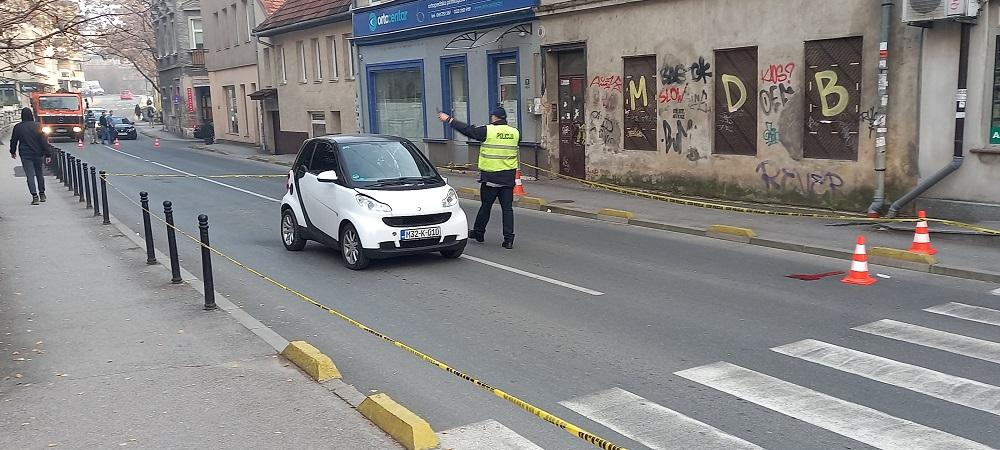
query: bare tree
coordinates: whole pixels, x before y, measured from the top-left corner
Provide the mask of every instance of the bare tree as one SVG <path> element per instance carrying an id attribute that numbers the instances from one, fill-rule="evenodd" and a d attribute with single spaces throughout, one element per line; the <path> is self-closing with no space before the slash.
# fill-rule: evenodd
<path id="1" fill-rule="evenodd" d="M 156 59 L 156 44 L 149 3 L 142 0 L 118 0 L 109 10 L 115 14 L 96 19 L 88 24 L 87 50 L 106 59 L 115 59 L 129 63 L 150 83 L 155 91 L 159 91 L 158 74 Z"/>

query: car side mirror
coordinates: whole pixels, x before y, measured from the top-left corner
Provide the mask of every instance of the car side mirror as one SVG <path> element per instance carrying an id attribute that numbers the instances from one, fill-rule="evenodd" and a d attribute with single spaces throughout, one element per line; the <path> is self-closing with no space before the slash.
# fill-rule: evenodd
<path id="1" fill-rule="evenodd" d="M 317 180 L 320 182 L 325 182 L 330 183 L 338 181 L 338 176 L 334 170 L 329 170 L 319 173 L 317 176 Z"/>

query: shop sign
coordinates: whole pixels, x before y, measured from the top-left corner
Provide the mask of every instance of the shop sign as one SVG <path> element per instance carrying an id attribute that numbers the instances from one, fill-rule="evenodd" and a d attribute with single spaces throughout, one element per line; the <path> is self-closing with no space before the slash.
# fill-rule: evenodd
<path id="1" fill-rule="evenodd" d="M 421 27 L 465 20 L 488 15 L 530 8 L 538 5 L 538 0 L 418 0 L 416 1 L 356 12 L 353 16 L 353 25 L 354 37 L 364 37 Z"/>

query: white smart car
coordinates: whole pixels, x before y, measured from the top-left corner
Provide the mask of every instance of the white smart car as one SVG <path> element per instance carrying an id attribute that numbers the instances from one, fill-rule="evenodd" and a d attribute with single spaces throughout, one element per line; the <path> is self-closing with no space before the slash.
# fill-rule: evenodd
<path id="1" fill-rule="evenodd" d="M 309 139 L 304 142 L 290 171 L 281 207 L 281 236 L 286 249 L 296 251 L 303 249 L 309 239 L 340 249 L 344 263 L 350 269 L 361 270 L 373 259 L 420 253 L 439 252 L 446 258 L 458 258 L 463 252 L 467 242 L 468 226 L 466 215 L 460 207 L 457 194 L 419 149 L 405 139 L 387 136 L 365 135 L 333 135 Z"/>

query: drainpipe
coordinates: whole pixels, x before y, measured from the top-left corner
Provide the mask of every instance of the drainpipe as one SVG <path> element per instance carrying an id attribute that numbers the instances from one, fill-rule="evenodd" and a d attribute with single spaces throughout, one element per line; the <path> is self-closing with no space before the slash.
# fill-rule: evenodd
<path id="1" fill-rule="evenodd" d="M 875 191 L 872 202 L 868 209 L 868 217 L 878 217 L 886 201 L 885 185 L 887 136 L 888 92 L 888 45 L 890 37 L 892 16 L 892 12 L 894 4 L 892 0 L 882 0 L 882 12 L 880 30 L 880 42 L 878 88 L 878 105 L 875 117 L 871 118 L 872 122 L 870 126 L 875 128 L 876 133 L 875 172 Z"/>
<path id="2" fill-rule="evenodd" d="M 957 87 L 955 103 L 955 123 L 953 157 L 951 162 L 932 176 L 922 182 L 915 188 L 892 204 L 886 217 L 892 218 L 896 216 L 901 208 L 956 170 L 962 165 L 964 158 L 964 125 L 966 113 L 968 66 L 970 38 L 972 24 L 962 22 L 961 27 L 961 35 Z"/>

